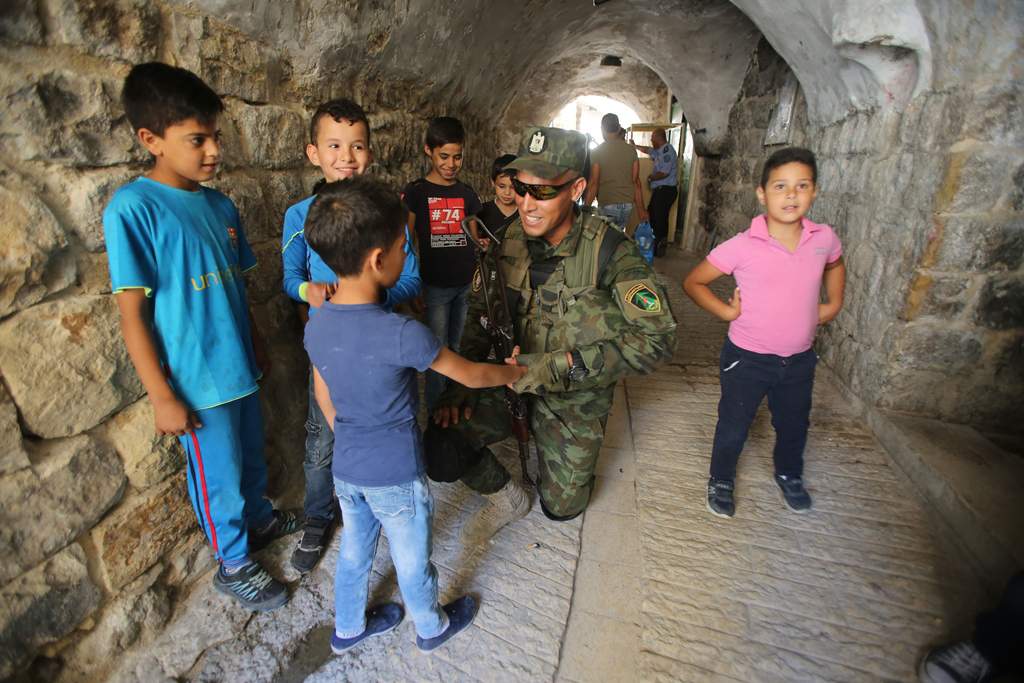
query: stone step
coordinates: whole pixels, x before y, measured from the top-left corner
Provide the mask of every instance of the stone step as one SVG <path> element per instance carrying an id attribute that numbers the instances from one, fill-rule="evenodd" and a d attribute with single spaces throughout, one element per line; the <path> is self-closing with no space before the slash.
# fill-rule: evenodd
<path id="1" fill-rule="evenodd" d="M 896 464 L 911 480 L 920 494 L 950 529 L 990 590 L 998 592 L 1015 570 L 1024 565 L 1024 467 L 1024 459 L 1001 448 L 972 428 L 889 411 L 868 410 L 866 417 L 873 430 Z"/>

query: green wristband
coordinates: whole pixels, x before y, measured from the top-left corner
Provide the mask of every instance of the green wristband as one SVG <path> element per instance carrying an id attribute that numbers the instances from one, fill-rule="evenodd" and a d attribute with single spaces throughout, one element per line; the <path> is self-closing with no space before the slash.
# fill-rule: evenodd
<path id="1" fill-rule="evenodd" d="M 299 286 L 298 291 L 298 295 L 303 301 L 308 303 L 307 292 L 310 282 L 304 282 Z"/>

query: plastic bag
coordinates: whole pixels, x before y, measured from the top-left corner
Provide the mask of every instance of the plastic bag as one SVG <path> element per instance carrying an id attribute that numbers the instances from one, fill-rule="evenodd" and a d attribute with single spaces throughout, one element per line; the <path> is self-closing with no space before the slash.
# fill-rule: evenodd
<path id="1" fill-rule="evenodd" d="M 652 263 L 654 256 L 654 248 L 655 238 L 652 226 L 648 221 L 644 221 L 638 224 L 633 236 L 635 242 L 641 254 L 648 263 Z"/>

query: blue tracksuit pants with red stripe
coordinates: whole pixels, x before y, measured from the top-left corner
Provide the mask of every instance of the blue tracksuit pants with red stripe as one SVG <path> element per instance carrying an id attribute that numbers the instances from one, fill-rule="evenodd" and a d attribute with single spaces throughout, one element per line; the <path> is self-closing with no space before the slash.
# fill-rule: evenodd
<path id="1" fill-rule="evenodd" d="M 240 565 L 248 559 L 247 531 L 265 527 L 273 518 L 273 506 L 264 496 L 267 484 L 267 471 L 264 456 L 263 424 L 258 392 L 216 407 L 195 411 L 203 427 L 179 438 L 187 455 L 189 493 L 200 527 L 206 535 L 219 561 L 230 566 Z"/>

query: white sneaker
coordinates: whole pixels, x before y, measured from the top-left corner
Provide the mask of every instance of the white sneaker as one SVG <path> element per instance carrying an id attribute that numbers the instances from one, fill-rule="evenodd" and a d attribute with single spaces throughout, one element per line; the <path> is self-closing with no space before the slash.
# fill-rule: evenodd
<path id="1" fill-rule="evenodd" d="M 920 683 L 979 683 L 991 672 L 991 665 L 970 641 L 962 641 L 931 650 L 922 660 L 918 670 Z"/>

